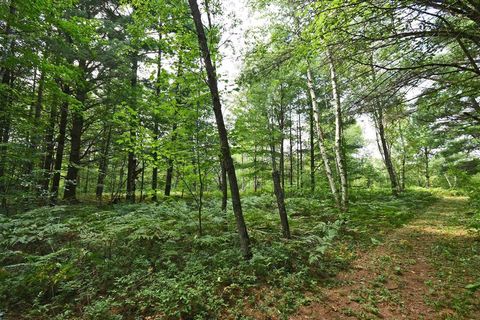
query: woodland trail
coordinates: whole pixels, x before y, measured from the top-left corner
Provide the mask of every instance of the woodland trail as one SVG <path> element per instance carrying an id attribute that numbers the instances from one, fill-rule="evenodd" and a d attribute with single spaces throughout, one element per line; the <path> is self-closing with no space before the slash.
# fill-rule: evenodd
<path id="1" fill-rule="evenodd" d="M 478 275 L 480 256 L 480 242 L 466 229 L 463 218 L 468 210 L 466 197 L 442 197 L 423 212 L 419 212 L 414 220 L 388 235 L 385 241 L 371 250 L 361 254 L 348 271 L 338 274 L 334 285 L 322 291 L 322 295 L 314 298 L 315 302 L 303 307 L 291 318 L 296 320 L 305 319 L 480 319 L 480 292 L 471 292 L 464 288 L 467 284 L 478 281 Z"/>

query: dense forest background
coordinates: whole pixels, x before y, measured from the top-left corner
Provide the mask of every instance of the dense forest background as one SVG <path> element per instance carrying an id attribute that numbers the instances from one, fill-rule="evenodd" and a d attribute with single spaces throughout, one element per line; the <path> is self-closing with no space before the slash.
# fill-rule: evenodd
<path id="1" fill-rule="evenodd" d="M 149 316 L 161 318 L 261 318 L 253 309 L 273 317 L 288 317 L 306 301 L 305 291 L 349 266 L 355 250 L 379 244 L 385 236 L 446 195 L 467 198 L 461 225 L 477 238 L 480 228 L 480 4 L 477 0 L 366 1 L 344 0 L 248 0 L 248 10 L 264 22 L 249 29 L 234 55 L 242 55 L 242 69 L 237 79 L 222 79 L 216 69 L 237 67 L 225 65 L 223 52 L 240 22 L 225 13 L 230 1 L 210 0 L 64 0 L 8 0 L 0 2 L 0 246 L 0 311 L 5 310 L 7 318 L 69 318 L 116 319 Z M 480 285 L 471 264 L 479 260 L 478 242 L 472 241 L 465 267 L 474 274 L 461 276 L 465 305 L 443 304 L 462 319 L 479 311 L 474 292 Z M 282 306 L 272 311 L 271 301 L 279 301 Z"/>

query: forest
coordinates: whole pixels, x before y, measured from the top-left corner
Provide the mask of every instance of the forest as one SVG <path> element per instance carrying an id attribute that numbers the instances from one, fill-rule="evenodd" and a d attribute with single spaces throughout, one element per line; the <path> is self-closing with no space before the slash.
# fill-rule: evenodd
<path id="1" fill-rule="evenodd" d="M 480 0 L 1 0 L 0 13 L 0 319 L 140 319 L 151 320 L 164 319 L 480 319 Z"/>

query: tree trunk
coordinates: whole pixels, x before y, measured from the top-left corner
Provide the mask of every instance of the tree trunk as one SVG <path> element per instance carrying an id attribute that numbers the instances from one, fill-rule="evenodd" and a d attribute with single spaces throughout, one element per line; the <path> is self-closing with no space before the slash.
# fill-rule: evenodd
<path id="1" fill-rule="evenodd" d="M 276 198 L 281 222 L 282 230 L 283 237 L 287 239 L 291 238 L 288 220 L 288 216 L 286 210 L 284 199 L 284 192 L 281 186 L 280 179 L 280 175 L 278 170 L 274 169 L 272 172 L 272 175 L 274 187 L 274 191 Z"/>
<path id="2" fill-rule="evenodd" d="M 9 107 L 11 103 L 11 89 L 13 81 L 13 76 L 11 76 L 10 70 L 4 70 L 2 80 L 2 84 L 7 88 L 1 91 L 2 95 L 0 101 L 0 162 L 0 186 L 1 206 L 2 209 L 7 210 L 7 199 L 6 195 L 7 191 L 7 181 L 6 170 L 8 147 L 7 145 L 9 141 L 10 133 L 10 120 Z"/>
<path id="3" fill-rule="evenodd" d="M 44 159 L 42 165 L 42 176 L 41 187 L 43 193 L 47 193 L 51 176 L 52 171 L 52 167 L 54 152 L 54 143 L 55 125 L 57 118 L 57 107 L 56 102 L 52 102 L 49 119 L 49 123 L 45 133 L 45 152 Z"/>
<path id="4" fill-rule="evenodd" d="M 283 236 L 288 239 L 290 238 L 290 233 L 287 213 L 286 210 L 284 196 L 284 192 L 281 183 L 281 177 L 277 167 L 276 161 L 276 157 L 275 142 L 272 138 L 270 142 L 271 159 L 272 167 L 272 177 L 275 197 L 276 197 L 282 229 Z M 273 132 L 273 124 L 271 124 L 270 137 L 274 137 Z"/>
<path id="5" fill-rule="evenodd" d="M 325 139 L 323 129 L 321 125 L 319 111 L 316 94 L 313 85 L 313 80 L 310 68 L 307 68 L 307 84 L 309 89 L 312 106 L 316 129 L 318 136 L 318 141 L 320 152 L 324 165 L 327 178 L 333 198 L 337 207 L 340 208 L 340 201 L 337 189 L 333 175 L 325 145 Z"/>
<path id="6" fill-rule="evenodd" d="M 166 175 L 165 186 L 164 195 L 166 196 L 170 196 L 172 187 L 173 169 L 173 159 L 169 158 L 167 161 L 167 168 Z"/>
<path id="7" fill-rule="evenodd" d="M 303 186 L 303 158 L 302 139 L 301 116 L 300 113 L 298 113 L 298 118 L 297 127 L 298 135 L 299 155 L 299 159 L 298 168 L 299 174 L 298 172 L 299 182 L 299 187 L 302 188 Z"/>
<path id="8" fill-rule="evenodd" d="M 258 188 L 258 184 L 257 167 L 257 145 L 255 145 L 254 148 L 254 157 L 253 161 L 254 167 L 254 192 L 256 193 Z"/>
<path id="9" fill-rule="evenodd" d="M 140 202 L 143 202 L 144 198 L 143 193 L 144 195 L 144 188 L 145 170 L 145 160 L 143 160 L 142 163 L 141 179 L 140 188 Z"/>
<path id="10" fill-rule="evenodd" d="M 172 187 L 172 183 L 174 167 L 174 162 L 172 156 L 167 157 L 167 165 L 166 180 L 164 194 L 166 196 L 170 196 L 171 191 Z M 174 123 L 172 127 L 172 133 L 171 140 L 172 146 L 174 145 L 177 137 L 176 131 L 177 129 L 176 116 L 178 111 L 176 108 L 175 112 Z M 180 56 L 178 63 L 177 78 L 179 78 L 183 74 L 182 65 L 182 59 Z M 180 96 L 180 85 L 177 83 L 175 90 L 175 95 L 176 93 L 175 99 L 178 100 Z"/>
<path id="11" fill-rule="evenodd" d="M 153 157 L 154 163 L 152 171 L 152 190 L 153 194 L 152 199 L 155 203 L 157 200 L 158 176 L 158 154 L 156 150 L 153 153 Z M 156 86 L 155 95 L 156 93 L 157 103 L 159 102 L 161 89 L 160 86 L 160 81 L 162 69 L 162 50 L 159 44 L 157 55 L 157 67 Z M 156 140 L 160 139 L 159 134 L 159 124 L 157 116 L 155 116 L 154 123 L 154 135 Z M 161 23 L 158 30 L 159 37 L 159 41 L 162 41 Z"/>
<path id="12" fill-rule="evenodd" d="M 131 120 L 130 127 L 130 143 L 128 155 L 127 172 L 126 195 L 126 201 L 130 203 L 135 203 L 136 180 L 137 174 L 136 170 L 137 166 L 137 160 L 135 155 L 133 151 L 134 146 L 136 142 L 136 131 L 135 127 L 136 125 L 135 121 Z M 138 60 L 137 52 L 134 52 L 132 57 L 131 76 L 131 90 L 132 88 L 131 108 L 136 111 L 136 105 L 137 101 L 136 96 L 137 82 Z"/>
<path id="13" fill-rule="evenodd" d="M 107 124 L 106 133 L 99 161 L 98 173 L 96 189 L 96 197 L 98 201 L 102 202 L 103 198 L 103 194 L 108 167 L 108 160 L 111 138 L 112 128 L 112 124 Z"/>
<path id="14" fill-rule="evenodd" d="M 431 184 L 430 183 L 430 179 L 429 160 L 429 152 L 428 147 L 425 146 L 424 149 L 425 167 L 425 186 L 427 189 L 430 188 Z"/>
<path id="15" fill-rule="evenodd" d="M 290 187 L 293 187 L 293 180 L 294 172 L 293 167 L 294 169 L 293 152 L 293 138 L 292 131 L 293 123 L 292 114 L 292 110 L 290 110 L 289 115 L 289 160 L 290 168 L 289 183 Z"/>
<path id="16" fill-rule="evenodd" d="M 81 146 L 81 137 L 83 129 L 84 120 L 83 115 L 83 108 L 86 100 L 87 94 L 84 84 L 80 84 L 77 89 L 77 94 L 76 98 L 80 103 L 81 106 L 79 110 L 75 110 L 72 115 L 72 127 L 70 132 L 71 142 L 71 147 L 69 157 L 69 161 L 66 178 L 65 177 L 64 200 L 71 202 L 77 202 L 76 194 L 76 190 L 78 182 L 78 175 L 80 168 Z M 86 67 L 86 63 L 83 59 L 80 63 L 80 67 L 83 71 Z"/>
<path id="17" fill-rule="evenodd" d="M 314 134 L 314 112 L 313 105 L 311 102 L 309 110 L 309 124 L 310 146 L 310 187 L 312 194 L 315 190 L 315 155 Z M 312 99 L 312 97 L 309 98 Z"/>
<path id="18" fill-rule="evenodd" d="M 348 184 L 346 166 L 345 156 L 343 148 L 343 123 L 342 112 L 339 89 L 338 88 L 338 82 L 337 75 L 331 49 L 328 47 L 327 52 L 330 70 L 333 100 L 333 104 L 335 111 L 335 148 L 336 160 L 340 178 L 341 200 L 341 207 L 343 211 L 348 211 Z"/>
<path id="19" fill-rule="evenodd" d="M 60 118 L 59 122 L 58 135 L 56 139 L 56 144 L 57 146 L 55 154 L 54 171 L 52 182 L 51 191 L 51 203 L 54 204 L 57 202 L 59 186 L 60 182 L 63 157 L 65 146 L 66 130 L 68 118 L 68 107 L 69 105 L 66 99 L 62 104 L 60 110 Z M 67 85 L 62 90 L 64 94 L 69 95 L 71 94 L 70 89 Z"/>
<path id="20" fill-rule="evenodd" d="M 444 176 L 449 186 L 449 189 L 452 189 L 453 186 L 447 174 L 445 173 L 444 172 Z"/>
<path id="21" fill-rule="evenodd" d="M 383 113 L 383 106 L 375 99 L 376 113 L 374 110 L 374 119 L 376 124 L 377 130 L 377 145 L 380 139 L 379 147 L 381 147 L 380 151 L 383 157 L 384 162 L 388 173 L 391 185 L 392 195 L 397 196 L 399 191 L 395 169 L 392 162 L 391 155 L 387 142 L 385 134 L 384 118 Z M 371 66 L 372 72 L 373 82 L 376 82 L 375 70 L 372 62 Z"/>
<path id="22" fill-rule="evenodd" d="M 0 68 L 1 83 L 4 87 L 0 91 L 0 186 L 1 208 L 7 211 L 7 196 L 6 198 L 7 188 L 6 165 L 8 148 L 7 144 L 10 136 L 10 106 L 12 97 L 11 92 L 13 86 L 14 78 L 13 71 L 8 66 Z M 12 36 L 13 32 L 11 25 L 10 19 L 5 24 L 4 43 L 2 48 L 6 48 L 5 52 L 5 56 L 2 57 L 2 61 L 6 61 L 9 56 L 13 56 L 15 51 L 15 43 Z M 16 9 L 13 1 L 11 1 L 9 7 L 9 13 L 8 17 L 13 20 L 14 16 L 16 13 Z"/>
<path id="23" fill-rule="evenodd" d="M 228 192 L 227 177 L 227 173 L 225 164 L 222 158 L 220 156 L 221 172 L 221 182 L 222 200 L 221 209 L 222 211 L 226 211 L 228 198 Z"/>
<path id="24" fill-rule="evenodd" d="M 285 107 L 283 101 L 283 84 L 281 85 L 280 94 L 280 107 L 279 122 L 280 138 L 281 136 L 280 145 L 280 159 L 279 163 L 280 167 L 280 173 L 282 189 L 284 190 L 285 188 L 285 159 L 284 140 L 285 118 Z"/>
<path id="25" fill-rule="evenodd" d="M 38 148 L 40 144 L 40 130 L 42 126 L 41 119 L 42 112 L 43 106 L 43 100 L 45 77 L 45 73 L 46 72 L 42 71 L 40 76 L 38 89 L 37 93 L 37 97 L 35 103 L 33 123 L 33 130 L 31 140 L 31 146 L 30 146 L 33 156 L 33 157 L 28 160 L 26 171 L 26 174 L 31 175 L 33 171 L 38 154 L 37 155 Z M 40 188 L 42 185 L 42 180 L 39 181 L 39 177 L 35 175 L 34 179 L 35 183 L 40 182 Z"/>
<path id="26" fill-rule="evenodd" d="M 245 259 L 250 259 L 252 255 L 250 245 L 250 241 L 245 223 L 243 214 L 235 169 L 233 160 L 231 156 L 227 133 L 224 122 L 218 88 L 216 70 L 212 63 L 203 25 L 201 19 L 201 15 L 196 0 L 189 0 L 191 12 L 196 28 L 199 44 L 207 73 L 208 79 L 208 85 L 211 93 L 216 122 L 219 136 L 222 154 L 225 164 L 230 185 L 233 210 L 235 215 L 240 241 L 241 250 Z"/>
<path id="27" fill-rule="evenodd" d="M 381 152 L 383 156 L 383 158 L 389 177 L 391 185 L 392 194 L 396 196 L 398 195 L 398 186 L 396 173 L 393 164 L 388 144 L 386 139 L 385 132 L 383 112 L 380 108 L 377 112 L 376 120 L 377 123 L 378 137 L 380 141 Z"/>
<path id="28" fill-rule="evenodd" d="M 405 141 L 403 133 L 403 129 L 400 121 L 399 124 L 399 131 L 402 147 L 401 172 L 400 189 L 399 191 L 402 192 L 405 190 L 406 180 L 406 162 L 407 154 L 406 150 Z"/>

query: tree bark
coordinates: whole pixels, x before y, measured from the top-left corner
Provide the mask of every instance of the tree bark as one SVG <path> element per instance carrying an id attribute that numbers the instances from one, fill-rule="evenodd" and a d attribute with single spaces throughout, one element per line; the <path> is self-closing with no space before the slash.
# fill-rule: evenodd
<path id="1" fill-rule="evenodd" d="M 166 196 L 170 196 L 172 185 L 174 166 L 174 162 L 172 156 L 167 157 L 167 165 L 166 180 L 164 194 Z M 173 147 L 177 138 L 177 134 L 176 132 L 177 128 L 176 117 L 178 111 L 176 108 L 175 113 L 174 122 L 172 128 L 172 132 L 171 141 Z M 183 75 L 182 62 L 182 58 L 180 55 L 178 63 L 177 78 L 180 78 L 181 75 Z M 175 90 L 176 97 L 175 98 L 177 102 L 180 97 L 180 86 L 177 81 L 177 84 Z"/>
<path id="2" fill-rule="evenodd" d="M 424 150 L 425 166 L 425 186 L 427 189 L 430 188 L 431 184 L 430 183 L 430 178 L 429 159 L 429 152 L 428 147 L 425 146 L 423 152 Z"/>
<path id="3" fill-rule="evenodd" d="M 137 174 L 136 170 L 137 166 L 137 160 L 133 150 L 135 142 L 136 132 L 135 126 L 136 126 L 135 121 L 131 120 L 130 127 L 130 142 L 128 154 L 127 171 L 126 196 L 126 201 L 130 203 L 135 203 L 136 181 Z M 137 101 L 136 96 L 137 82 L 138 60 L 138 53 L 134 52 L 132 57 L 131 74 L 131 91 L 132 89 L 131 108 L 136 111 L 136 105 Z"/>
<path id="4" fill-rule="evenodd" d="M 325 145 L 325 139 L 323 129 L 321 125 L 319 111 L 316 94 L 313 85 L 313 80 L 310 68 L 307 68 L 307 84 L 309 89 L 316 129 L 318 136 L 318 141 L 320 152 L 324 165 L 325 170 L 327 178 L 333 198 L 337 207 L 340 208 L 340 201 L 339 196 L 330 163 Z"/>
<path id="5" fill-rule="evenodd" d="M 225 164 L 222 158 L 220 156 L 221 172 L 221 182 L 222 200 L 221 209 L 222 211 L 226 211 L 228 198 L 228 192 L 227 177 L 227 173 Z"/>
<path id="6" fill-rule="evenodd" d="M 167 168 L 166 175 L 165 186 L 164 195 L 166 196 L 170 196 L 172 187 L 173 171 L 173 159 L 169 158 L 167 161 Z"/>
<path id="7" fill-rule="evenodd" d="M 100 155 L 98 171 L 96 190 L 96 197 L 98 201 L 102 202 L 103 198 L 103 194 L 108 167 L 108 159 L 110 147 L 111 138 L 112 126 L 111 124 L 107 124 L 105 130 L 106 128 L 106 135 L 103 143 L 103 147 Z"/>
<path id="8" fill-rule="evenodd" d="M 292 115 L 292 111 L 290 108 L 289 117 L 289 163 L 290 167 L 289 182 L 290 187 L 293 187 L 294 166 L 293 147 L 293 137 L 292 132 L 293 122 Z"/>
<path id="9" fill-rule="evenodd" d="M 290 238 L 290 232 L 289 228 L 288 217 L 286 209 L 285 204 L 284 190 L 281 184 L 281 178 L 280 173 L 277 167 L 276 161 L 276 157 L 275 142 L 272 138 L 270 142 L 271 159 L 272 167 L 272 177 L 275 197 L 276 197 L 282 229 L 282 233 L 285 238 L 288 239 Z M 273 124 L 271 124 L 270 137 L 274 137 L 273 132 Z"/>
<path id="10" fill-rule="evenodd" d="M 309 124 L 310 146 L 310 187 L 312 194 L 315 190 L 315 154 L 314 133 L 314 112 L 313 103 L 310 104 L 309 113 Z M 315 97 L 315 93 L 314 91 L 314 95 Z M 312 97 L 309 98 L 312 99 Z"/>
<path id="11" fill-rule="evenodd" d="M 0 68 L 1 82 L 4 87 L 0 92 L 0 191 L 1 203 L 0 207 L 7 212 L 7 178 L 6 173 L 7 165 L 8 143 L 10 136 L 10 107 L 12 98 L 11 94 L 14 78 L 13 72 L 10 67 L 7 66 Z M 13 55 L 15 50 L 15 43 L 12 36 L 13 34 L 13 30 L 11 26 L 11 21 L 16 13 L 16 9 L 13 1 L 11 1 L 9 7 L 9 18 L 5 24 L 5 40 L 3 48 L 6 48 L 5 55 L 1 57 L 4 62 L 8 57 Z"/>
<path id="12" fill-rule="evenodd" d="M 383 111 L 379 105 L 376 115 L 376 121 L 378 133 L 378 137 L 380 141 L 381 153 L 383 155 L 383 159 L 388 173 L 391 185 L 392 194 L 396 196 L 398 195 L 398 186 L 396 174 L 393 164 L 388 144 L 386 139 L 384 123 Z"/>
<path id="13" fill-rule="evenodd" d="M 254 169 L 254 192 L 256 193 L 258 188 L 258 184 L 257 167 L 257 145 L 255 145 L 254 148 L 254 157 L 253 161 Z"/>
<path id="14" fill-rule="evenodd" d="M 45 133 L 45 153 L 44 158 L 42 164 L 42 179 L 41 183 L 42 193 L 47 193 L 52 172 L 52 168 L 54 152 L 54 142 L 55 126 L 57 115 L 57 106 L 55 102 L 52 102 L 49 119 L 49 123 Z"/>
<path id="15" fill-rule="evenodd" d="M 9 141 L 10 133 L 10 120 L 9 107 L 11 103 L 11 90 L 13 82 L 13 75 L 11 74 L 11 70 L 7 69 L 3 70 L 2 83 L 7 89 L 2 90 L 1 94 L 0 105 L 0 175 L 0 186 L 1 206 L 6 212 L 7 208 L 7 199 L 6 195 L 7 191 L 7 183 L 6 170 L 8 147 L 7 145 Z"/>
<path id="16" fill-rule="evenodd" d="M 280 159 L 279 163 L 280 167 L 280 173 L 282 189 L 285 189 L 285 159 L 284 140 L 285 118 L 285 107 L 283 101 L 283 83 L 280 88 L 280 104 L 279 125 L 280 135 L 281 139 L 280 144 Z"/>
<path id="17" fill-rule="evenodd" d="M 236 219 L 242 253 L 245 259 L 250 259 L 252 255 L 250 245 L 250 241 L 243 215 L 238 184 L 233 161 L 231 156 L 227 133 L 224 122 L 219 94 L 216 71 L 211 59 L 203 25 L 201 19 L 201 14 L 196 0 L 189 0 L 189 4 L 193 20 L 195 25 L 199 44 L 207 73 L 209 87 L 212 99 L 214 112 L 218 130 L 222 154 L 225 164 L 230 185 L 233 209 Z"/>
<path id="18" fill-rule="evenodd" d="M 153 157 L 154 163 L 152 171 L 152 188 L 153 194 L 152 199 L 155 203 L 157 200 L 158 176 L 158 152 L 154 150 Z M 157 99 L 157 103 L 159 102 L 161 89 L 160 86 L 160 81 L 162 69 L 162 52 L 161 47 L 159 44 L 157 55 L 157 66 L 156 87 L 155 94 Z M 154 123 L 154 135 L 156 140 L 160 139 L 159 134 L 159 122 L 157 116 L 155 116 Z M 159 41 L 162 41 L 161 23 L 158 29 Z"/>
<path id="19" fill-rule="evenodd" d="M 331 50 L 328 46 L 327 53 L 330 70 L 330 78 L 332 87 L 333 103 L 335 111 L 335 150 L 336 160 L 340 178 L 341 202 L 341 208 L 344 212 L 348 210 L 348 185 L 345 156 L 343 146 L 343 123 L 342 110 L 336 70 Z"/>
<path id="20" fill-rule="evenodd" d="M 397 181 L 397 177 L 393 163 L 391 157 L 390 149 L 389 149 L 386 137 L 385 132 L 384 118 L 383 107 L 377 99 L 375 99 L 375 104 L 374 119 L 376 124 L 377 130 L 377 144 L 379 139 L 380 141 L 379 146 L 388 173 L 391 185 L 391 190 L 393 195 L 396 196 L 398 195 L 399 189 Z M 373 56 L 371 65 L 373 82 L 376 83 L 376 77 L 373 60 Z"/>
<path id="21" fill-rule="evenodd" d="M 71 142 L 71 147 L 69 157 L 69 163 L 65 180 L 64 199 L 70 202 L 77 202 L 76 191 L 78 180 L 78 174 L 80 169 L 81 147 L 81 137 L 84 123 L 83 110 L 86 101 L 87 93 L 84 82 L 78 85 L 76 98 L 80 103 L 81 106 L 79 110 L 75 110 L 72 115 L 72 127 L 70 132 Z M 86 60 L 80 60 L 79 66 L 82 71 L 86 69 Z"/>
<path id="22" fill-rule="evenodd" d="M 40 156 L 37 153 L 40 142 L 40 138 L 41 118 L 43 106 L 43 100 L 45 77 L 45 72 L 41 71 L 38 88 L 36 102 L 35 100 L 34 117 L 32 122 L 33 124 L 33 133 L 31 139 L 31 143 L 30 147 L 32 152 L 34 156 L 28 161 L 26 170 L 26 174 L 31 175 L 33 171 L 36 161 L 38 161 L 37 156 Z M 40 186 L 42 186 L 42 180 L 39 181 L 39 177 L 35 175 L 34 179 L 35 183 L 40 182 Z"/>
<path id="23" fill-rule="evenodd" d="M 283 238 L 290 239 L 291 237 L 288 220 L 288 216 L 286 210 L 284 199 L 284 192 L 281 186 L 280 179 L 280 175 L 278 170 L 274 169 L 272 172 L 272 175 L 274 187 L 274 191 L 276 198 L 281 222 Z"/>
<path id="24" fill-rule="evenodd" d="M 405 140 L 401 123 L 399 121 L 399 130 L 400 138 L 402 146 L 402 150 L 401 169 L 400 190 L 398 191 L 402 192 L 405 190 L 406 182 L 406 163 L 407 153 L 405 144 Z"/>
<path id="25" fill-rule="evenodd" d="M 60 118 L 59 122 L 58 135 L 56 139 L 56 144 L 57 146 L 55 154 L 54 172 L 52 181 L 51 192 L 51 204 L 55 204 L 57 200 L 59 187 L 60 182 L 63 157 L 65 146 L 66 130 L 68 118 L 68 110 L 69 104 L 66 99 L 62 104 L 60 110 Z M 67 85 L 61 90 L 68 96 L 71 94 L 70 89 Z"/>
<path id="26" fill-rule="evenodd" d="M 299 187 L 302 188 L 303 186 L 303 158 L 302 139 L 302 133 L 301 120 L 301 116 L 299 112 L 298 114 L 298 118 L 297 127 L 298 135 L 299 155 L 298 171 L 299 183 Z"/>

